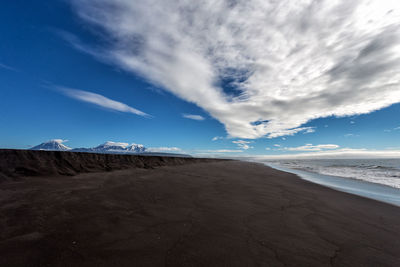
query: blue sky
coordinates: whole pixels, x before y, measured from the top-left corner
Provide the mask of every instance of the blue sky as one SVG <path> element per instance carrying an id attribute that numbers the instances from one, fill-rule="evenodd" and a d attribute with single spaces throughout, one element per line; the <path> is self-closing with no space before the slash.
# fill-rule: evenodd
<path id="1" fill-rule="evenodd" d="M 6 1 L 0 10 L 0 95 L 2 102 L 0 106 L 0 148 L 28 148 L 50 139 L 64 139 L 69 147 L 93 147 L 108 140 L 112 141 L 143 144 L 148 147 L 178 147 L 181 151 L 196 154 L 245 155 L 269 155 L 332 151 L 340 151 L 344 149 L 383 151 L 400 150 L 400 128 L 399 41 L 384 29 L 400 25 L 390 18 L 369 28 L 356 26 L 347 38 L 355 40 L 342 42 L 346 49 L 333 56 L 330 50 L 324 51 L 308 62 L 306 53 L 296 56 L 277 48 L 280 56 L 271 63 L 270 51 L 254 45 L 267 42 L 262 33 L 258 33 L 260 40 L 244 39 L 231 44 L 232 34 L 217 35 L 218 44 L 205 38 L 215 33 L 191 34 L 198 30 L 191 24 L 180 29 L 157 11 L 184 17 L 188 14 L 202 22 L 206 13 L 211 18 L 227 17 L 223 14 L 230 11 L 225 6 L 216 7 L 210 16 L 199 7 L 197 13 L 180 13 L 178 6 L 163 7 L 162 1 L 150 1 L 153 7 L 121 0 L 116 2 L 122 9 L 109 10 L 105 0 L 82 1 Z M 358 12 L 373 9 L 358 1 L 360 7 L 352 14 L 344 14 L 342 20 L 360 21 Z M 274 33 L 285 33 L 301 22 L 289 22 L 284 26 L 270 28 L 266 38 Z M 399 8 L 395 2 L 388 2 L 385 11 L 397 18 Z M 250 36 L 249 28 L 255 23 L 250 20 L 249 25 L 239 26 L 236 30 Z M 209 24 L 207 28 L 226 28 L 229 34 L 231 22 L 225 24 Z M 307 47 L 308 42 L 295 39 L 284 43 L 298 42 L 296 47 Z M 122 19 L 116 23 L 103 14 Z M 343 60 L 350 57 L 354 50 L 357 56 L 351 61 Z M 357 39 L 360 32 L 364 32 L 365 39 Z M 161 8 L 154 12 L 154 4 L 158 4 Z M 330 74 L 319 81 L 315 82 L 318 77 Z M 236 44 L 241 44 L 241 50 L 235 50 Z M 295 72 L 300 61 L 303 67 Z M 307 31 L 317 33 L 311 26 Z M 274 41 L 278 44 L 283 41 L 279 38 Z M 369 16 L 380 18 L 378 13 Z M 249 50 L 257 52 L 255 57 Z M 92 8 L 96 2 L 98 9 Z"/>

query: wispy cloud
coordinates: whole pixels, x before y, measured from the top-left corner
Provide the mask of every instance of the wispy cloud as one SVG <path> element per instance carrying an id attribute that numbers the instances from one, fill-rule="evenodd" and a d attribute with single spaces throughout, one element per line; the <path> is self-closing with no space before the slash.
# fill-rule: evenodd
<path id="1" fill-rule="evenodd" d="M 358 137 L 359 135 L 351 133 L 347 133 L 349 134 L 345 134 L 344 137 Z"/>
<path id="2" fill-rule="evenodd" d="M 254 148 L 252 147 L 248 144 L 252 143 L 251 141 L 239 140 L 235 140 L 237 141 L 232 141 L 232 143 L 237 144 L 240 149 L 249 150 L 247 149 Z"/>
<path id="3" fill-rule="evenodd" d="M 212 141 L 216 141 L 219 140 L 224 139 L 224 138 L 220 136 L 216 136 L 212 138 Z"/>
<path id="4" fill-rule="evenodd" d="M 240 150 L 224 149 L 218 149 L 214 150 L 203 150 L 197 151 L 197 155 L 199 153 L 242 153 L 243 151 L 244 150 Z"/>
<path id="5" fill-rule="evenodd" d="M 200 121 L 205 120 L 205 118 L 204 117 L 200 115 L 190 114 L 182 114 L 182 117 L 189 119 Z"/>
<path id="6" fill-rule="evenodd" d="M 18 72 L 18 70 L 10 66 L 0 63 L 0 68 L 1 68 L 11 71 Z"/>
<path id="7" fill-rule="evenodd" d="M 51 142 L 64 143 L 70 141 L 66 139 L 52 139 L 47 142 Z"/>
<path id="8" fill-rule="evenodd" d="M 98 48 L 94 46 L 89 45 L 81 41 L 78 36 L 66 31 L 58 29 L 52 29 L 52 33 L 53 32 L 61 38 L 68 42 L 67 43 L 80 52 L 88 54 L 106 63 L 112 63 L 113 61 L 109 54 L 107 53 L 103 53 L 102 48 Z"/>
<path id="9" fill-rule="evenodd" d="M 316 131 L 315 128 L 316 127 L 307 127 L 307 129 L 302 133 L 305 134 L 314 133 Z"/>
<path id="10" fill-rule="evenodd" d="M 121 102 L 116 101 L 108 98 L 99 94 L 94 93 L 86 91 L 69 88 L 65 87 L 57 86 L 56 88 L 62 92 L 66 95 L 72 98 L 85 102 L 93 104 L 108 109 L 116 111 L 130 113 L 141 116 L 146 117 L 151 117 L 151 116 L 141 111 Z"/>
<path id="11" fill-rule="evenodd" d="M 311 159 L 334 158 L 357 158 L 355 159 L 364 158 L 396 158 L 400 157 L 400 150 L 371 150 L 363 149 L 341 148 L 343 149 L 330 150 L 318 151 L 302 153 L 291 154 L 269 155 L 260 155 L 254 156 L 254 158 L 261 159 L 298 159 L 307 158 Z"/>
<path id="12" fill-rule="evenodd" d="M 386 132 L 389 132 L 396 131 L 400 130 L 400 126 L 398 127 L 396 127 L 392 129 L 385 129 L 382 131 Z"/>
<path id="13" fill-rule="evenodd" d="M 283 150 L 292 151 L 314 151 L 331 150 L 337 149 L 341 146 L 334 144 L 322 144 L 318 145 L 306 144 L 307 145 L 296 147 L 287 147 L 283 148 Z"/>
<path id="14" fill-rule="evenodd" d="M 300 132 L 304 132 L 302 133 L 305 134 L 316 132 L 315 131 L 314 127 L 299 127 L 294 129 L 290 129 L 275 131 L 274 133 L 270 133 L 268 136 L 269 139 L 284 136 L 292 136 Z"/>
<path id="15" fill-rule="evenodd" d="M 182 152 L 182 150 L 180 148 L 176 147 L 149 147 L 151 148 L 147 148 L 146 151 L 151 152 Z"/>
<path id="16" fill-rule="evenodd" d="M 104 58 L 122 68 L 140 75 L 187 101 L 197 104 L 222 123 L 231 137 L 251 139 L 266 136 L 270 138 L 310 131 L 301 126 L 310 120 L 330 116 L 346 116 L 369 113 L 400 101 L 400 12 L 398 2 L 390 0 L 375 0 L 297 1 L 285 0 L 279 1 L 239 0 L 171 1 L 154 0 L 142 1 L 118 0 L 111 3 L 107 0 L 73 0 L 77 14 L 95 30 L 101 31 L 106 38 L 103 47 L 91 49 L 72 39 L 79 49 L 100 58 Z M 228 94 L 220 87 L 221 81 L 232 80 L 231 85 L 239 94 Z"/>

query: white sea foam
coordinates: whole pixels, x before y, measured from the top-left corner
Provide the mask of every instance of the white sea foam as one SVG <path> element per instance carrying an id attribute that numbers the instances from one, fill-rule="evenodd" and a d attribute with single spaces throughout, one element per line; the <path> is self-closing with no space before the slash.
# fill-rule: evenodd
<path id="1" fill-rule="evenodd" d="M 306 171 L 314 173 L 339 177 L 355 179 L 384 185 L 400 189 L 400 159 L 323 159 L 317 160 L 276 160 L 267 162 L 286 168 Z"/>

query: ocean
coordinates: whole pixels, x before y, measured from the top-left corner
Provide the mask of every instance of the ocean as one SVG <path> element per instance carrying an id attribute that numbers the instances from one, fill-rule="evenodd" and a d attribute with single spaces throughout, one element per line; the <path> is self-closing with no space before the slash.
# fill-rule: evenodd
<path id="1" fill-rule="evenodd" d="M 380 184 L 400 189 L 400 159 L 318 159 L 308 160 L 302 159 L 304 160 L 289 160 L 267 161 L 267 163 L 271 163 L 285 168 L 301 170 L 315 173 L 325 175 L 335 176 L 345 178 L 362 180 L 367 182 Z"/>
<path id="2" fill-rule="evenodd" d="M 400 159 L 384 159 L 301 159 L 273 160 L 257 159 L 256 161 L 261 162 L 269 166 L 280 170 L 294 173 L 306 180 L 336 189 L 342 191 L 370 198 L 400 206 Z"/>

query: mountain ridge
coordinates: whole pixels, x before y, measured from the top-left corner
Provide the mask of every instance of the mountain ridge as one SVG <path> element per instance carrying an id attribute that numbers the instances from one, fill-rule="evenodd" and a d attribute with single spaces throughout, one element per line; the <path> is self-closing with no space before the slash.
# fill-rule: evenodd
<path id="1" fill-rule="evenodd" d="M 53 139 L 42 143 L 29 149 L 30 150 L 53 151 L 81 152 L 91 153 L 110 154 L 126 154 L 154 156 L 163 156 L 186 157 L 192 157 L 187 154 L 177 153 L 173 153 L 154 151 L 150 150 L 143 145 L 134 143 L 130 144 L 129 143 L 108 141 L 95 147 L 89 148 L 82 147 L 80 148 L 70 148 L 63 144 L 67 140 L 57 139 Z"/>

